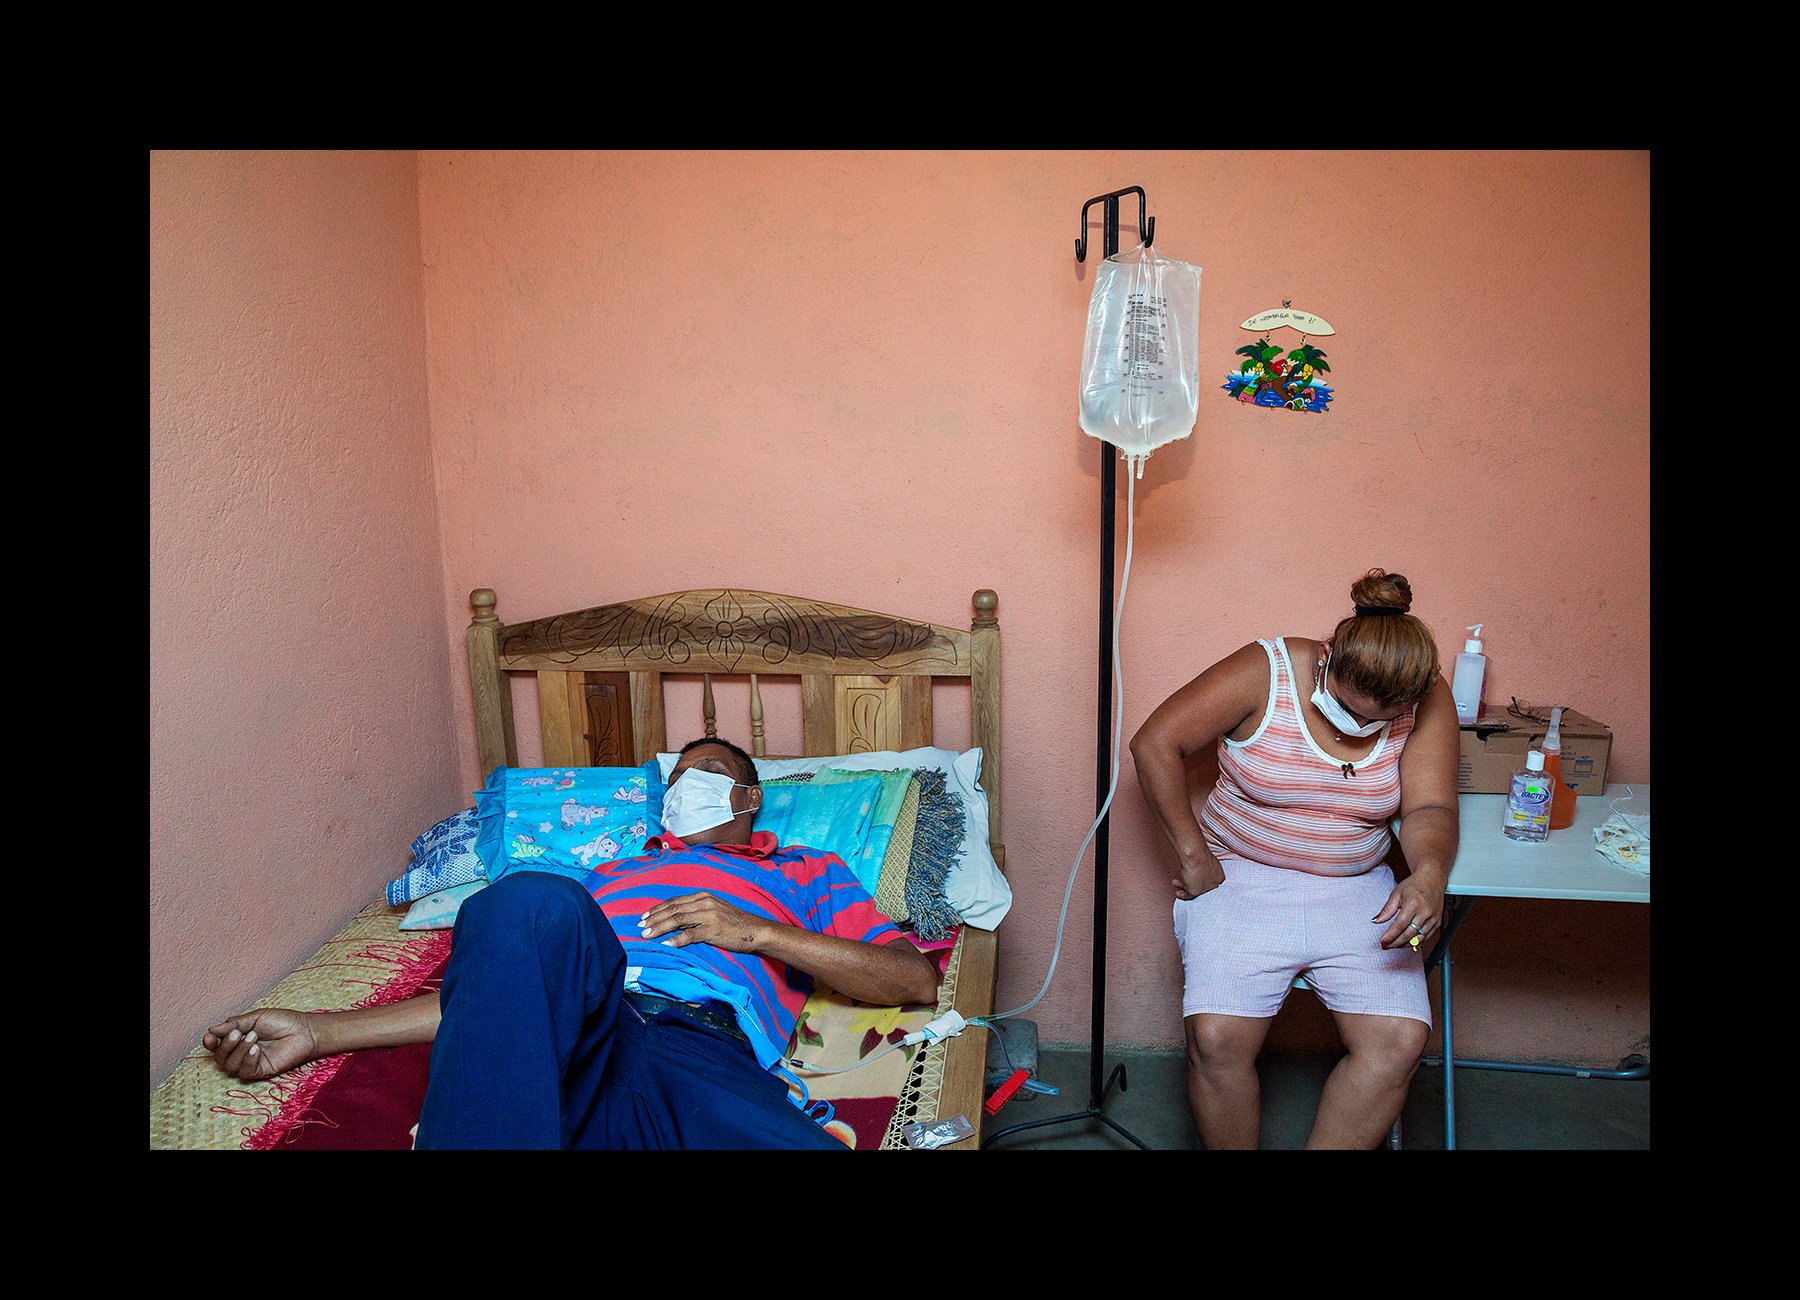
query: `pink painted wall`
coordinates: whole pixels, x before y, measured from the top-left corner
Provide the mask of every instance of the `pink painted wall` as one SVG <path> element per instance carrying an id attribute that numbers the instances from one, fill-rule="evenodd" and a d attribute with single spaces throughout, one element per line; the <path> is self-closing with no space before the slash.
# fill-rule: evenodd
<path id="1" fill-rule="evenodd" d="M 1136 556 L 1123 633 L 1127 735 L 1170 689 L 1253 635 L 1324 632 L 1344 610 L 1350 578 L 1371 563 L 1407 572 L 1448 657 L 1469 621 L 1486 621 L 1492 697 L 1563 700 L 1614 725 L 1614 779 L 1648 779 L 1648 236 L 1648 156 L 1632 153 L 1377 153 L 1289 157 L 1279 176 L 1253 154 L 154 154 L 151 165 L 152 585 L 151 1076 L 158 1079 L 209 1018 L 259 995 L 403 866 L 406 842 L 478 784 L 461 641 L 471 586 L 494 585 L 509 620 L 684 586 L 728 581 L 962 623 L 973 587 L 995 587 L 1005 636 L 1008 846 L 1018 905 L 1003 934 L 1002 1004 L 1023 1002 L 1040 984 L 1070 859 L 1091 814 L 1098 446 L 1077 431 L 1073 398 L 1092 274 L 1070 257 L 1081 201 L 1098 191 L 1144 184 L 1166 254 L 1202 264 L 1201 371 L 1223 382 L 1245 317 L 1287 298 L 1335 323 L 1327 348 L 1340 396 L 1327 417 L 1204 402 L 1194 439 L 1158 452 L 1140 485 Z M 1648 1044 L 1648 909 L 1485 902 L 1458 943 L 1460 1040 L 1473 1055 L 1611 1060 Z M 1173 1047 L 1180 1031 L 1163 856 L 1126 758 L 1113 820 L 1108 1033 L 1114 1043 Z M 1087 1038 L 1090 893 L 1084 868 L 1054 986 L 1034 1012 L 1046 1043 Z M 1317 1046 L 1330 1024 L 1301 998 L 1276 1027 L 1276 1045 Z M 798 746 L 795 694 L 771 693 L 772 745 Z M 966 693 L 939 707 L 941 744 L 966 729 Z M 520 694 L 522 759 L 535 761 L 535 719 Z M 1518 555 L 1535 548 L 1550 564 L 1524 573 Z"/>
<path id="2" fill-rule="evenodd" d="M 455 755 L 458 730 L 468 730 L 445 690 L 455 671 L 440 593 L 443 571 L 429 437 L 416 161 L 412 153 L 163 153 L 150 156 L 151 781 L 150 872 L 150 1078 L 154 1085 L 220 1015 L 242 1009 L 314 950 L 406 865 L 410 838 L 467 802 Z"/>
<path id="3" fill-rule="evenodd" d="M 1648 155 L 1641 153 L 1284 153 L 1278 166 L 1256 153 L 423 153 L 418 162 L 432 443 L 444 536 L 438 662 L 447 662 L 462 789 L 479 783 L 461 649 L 470 588 L 494 586 L 508 621 L 693 585 L 742 584 L 961 624 L 973 588 L 994 587 L 1004 636 L 1006 840 L 1017 905 L 1002 934 L 1001 1005 L 1022 1003 L 1041 983 L 1070 861 L 1092 814 L 1099 446 L 1078 431 L 1074 401 L 1092 272 L 1071 257 L 1084 199 L 1129 184 L 1145 186 L 1163 253 L 1202 265 L 1200 372 L 1220 384 L 1248 336 L 1237 323 L 1288 298 L 1337 327 L 1325 347 L 1339 394 L 1327 416 L 1248 408 L 1209 388 L 1193 438 L 1153 456 L 1138 493 L 1136 553 L 1122 635 L 1127 736 L 1168 691 L 1256 635 L 1323 635 L 1348 608 L 1349 582 L 1372 564 L 1406 573 L 1448 663 L 1470 622 L 1485 622 L 1491 697 L 1568 703 L 1614 726 L 1614 780 L 1649 779 Z M 1459 1042 L 1470 1054 L 1611 1061 L 1648 1043 L 1648 909 L 1484 902 L 1459 945 Z M 1180 965 L 1170 930 L 1167 860 L 1125 759 L 1112 833 L 1107 1037 L 1120 1045 L 1178 1044 Z M 1033 1013 L 1048 1044 L 1088 1038 L 1091 886 L 1084 866 L 1054 984 Z M 1309 1007 L 1285 1014 L 1273 1043 L 1313 1046 L 1330 1026 Z M 781 705 L 771 725 L 775 747 L 798 746 L 796 713 Z M 519 695 L 522 762 L 536 755 L 534 712 Z M 966 724 L 966 699 L 939 717 L 940 739 Z"/>

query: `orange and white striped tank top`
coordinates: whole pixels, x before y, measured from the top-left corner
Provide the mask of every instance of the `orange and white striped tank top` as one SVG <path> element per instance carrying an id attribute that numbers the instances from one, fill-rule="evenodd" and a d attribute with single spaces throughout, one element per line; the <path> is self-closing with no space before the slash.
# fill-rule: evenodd
<path id="1" fill-rule="evenodd" d="M 1285 641 L 1259 640 L 1271 662 L 1268 706 L 1255 732 L 1243 742 L 1220 738 L 1218 781 L 1202 808 L 1201 826 L 1213 853 L 1321 875 L 1358 875 L 1386 861 L 1391 841 L 1389 822 L 1400 806 L 1400 759 L 1415 716 L 1412 709 L 1384 727 L 1371 753 L 1350 765 L 1323 752 L 1306 728 Z"/>

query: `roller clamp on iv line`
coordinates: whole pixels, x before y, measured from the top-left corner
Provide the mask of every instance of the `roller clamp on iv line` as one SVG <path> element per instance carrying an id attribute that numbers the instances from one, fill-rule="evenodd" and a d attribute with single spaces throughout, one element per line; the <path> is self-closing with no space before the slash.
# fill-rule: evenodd
<path id="1" fill-rule="evenodd" d="M 970 1023 L 983 1024 L 979 1017 L 973 1022 L 967 1020 L 958 1012 L 951 1010 L 944 1015 L 930 1022 L 921 1029 L 908 1034 L 902 1040 L 902 1045 L 910 1045 L 925 1041 L 934 1042 L 959 1035 Z"/>
<path id="2" fill-rule="evenodd" d="M 898 1041 L 850 1066 L 834 1069 L 818 1069 L 796 1059 L 788 1059 L 783 1063 L 791 1068 L 813 1075 L 842 1073 L 869 1064 L 892 1051 L 924 1042 L 928 1045 L 956 1036 L 971 1025 L 988 1029 L 988 1017 L 977 1017 L 972 1020 L 966 1019 L 957 1011 L 952 1010 L 926 1024 L 923 1028 L 909 1033 Z"/>

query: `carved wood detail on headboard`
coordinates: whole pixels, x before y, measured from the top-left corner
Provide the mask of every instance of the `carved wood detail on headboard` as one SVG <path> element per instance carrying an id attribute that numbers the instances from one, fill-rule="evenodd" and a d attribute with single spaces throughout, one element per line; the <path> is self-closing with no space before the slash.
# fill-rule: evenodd
<path id="1" fill-rule="evenodd" d="M 967 675 L 969 658 L 968 632 L 827 603 L 749 590 L 721 589 L 678 593 L 608 605 L 502 627 L 497 650 L 505 669 L 633 669 L 669 672 L 842 671 L 847 660 L 867 664 L 869 672 Z"/>
<path id="2" fill-rule="evenodd" d="M 587 730 L 592 750 L 594 766 L 630 766 L 635 750 L 632 734 L 632 724 L 628 674 L 610 674 L 588 673 L 585 688 Z"/>
<path id="3" fill-rule="evenodd" d="M 887 677 L 840 675 L 836 680 L 835 710 L 836 736 L 831 752 L 844 753 L 900 751 L 932 744 L 932 720 L 929 678 L 893 676 Z"/>
<path id="4" fill-rule="evenodd" d="M 537 675 L 544 763 L 551 766 L 633 766 L 636 762 L 629 673 L 539 671 Z"/>

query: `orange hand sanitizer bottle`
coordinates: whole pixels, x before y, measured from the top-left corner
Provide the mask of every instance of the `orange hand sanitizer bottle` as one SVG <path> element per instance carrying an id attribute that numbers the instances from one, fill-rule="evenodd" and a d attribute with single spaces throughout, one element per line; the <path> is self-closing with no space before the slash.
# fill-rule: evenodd
<path id="1" fill-rule="evenodd" d="M 1553 708 L 1550 726 L 1542 745 L 1546 773 L 1552 780 L 1552 799 L 1548 828 L 1553 830 L 1566 828 L 1572 824 L 1576 811 L 1576 794 L 1563 779 L 1560 768 L 1560 725 L 1563 709 L 1559 706 Z"/>

